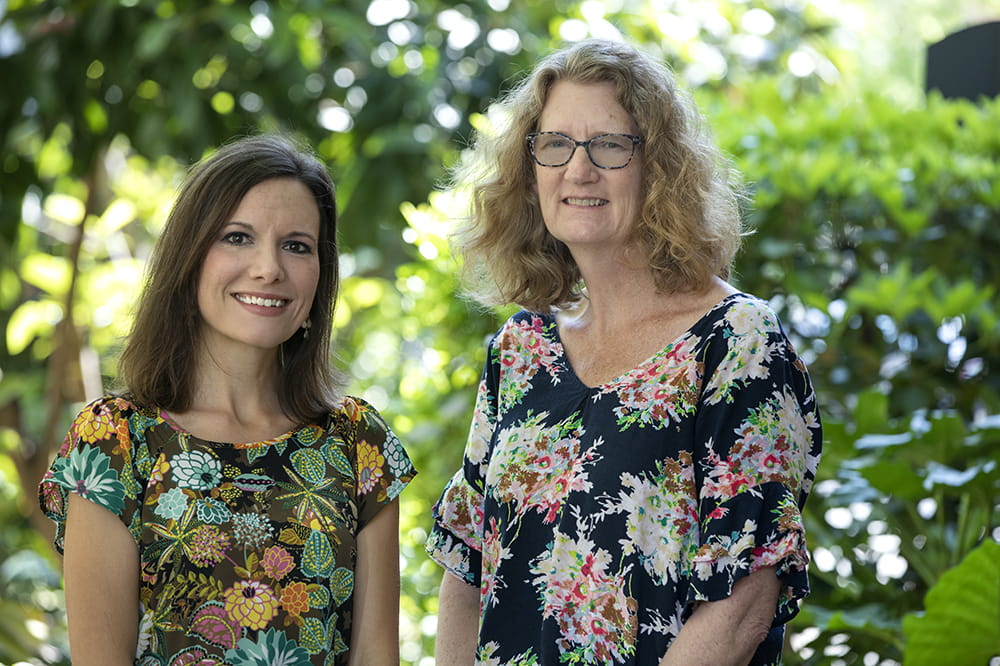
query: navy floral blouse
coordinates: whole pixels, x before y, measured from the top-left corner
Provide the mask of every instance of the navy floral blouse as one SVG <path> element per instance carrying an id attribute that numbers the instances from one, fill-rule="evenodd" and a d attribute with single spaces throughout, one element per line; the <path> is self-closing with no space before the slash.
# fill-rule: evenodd
<path id="1" fill-rule="evenodd" d="M 347 398 L 323 420 L 264 442 L 234 444 L 203 441 L 177 427 L 162 412 L 137 406 L 125 398 L 108 396 L 89 405 L 76 417 L 63 446 L 39 487 L 41 509 L 57 523 L 56 547 L 62 552 L 68 495 L 73 492 L 115 513 L 135 537 L 140 561 L 139 638 L 135 663 L 145 666 L 219 665 L 244 666 L 346 664 L 351 629 L 357 533 L 386 505 L 396 497 L 416 474 L 404 449 L 375 409 L 358 398 Z"/>
<path id="2" fill-rule="evenodd" d="M 689 330 L 639 366 L 604 385 L 589 388 L 576 377 L 567 360 L 553 316 L 521 312 L 507 321 L 490 343 L 462 468 L 452 478 L 434 509 L 435 525 L 426 546 L 431 557 L 452 573 L 480 589 L 481 611 L 477 663 L 492 665 L 620 664 L 656 666 L 697 602 L 725 599 L 737 581 L 762 567 L 776 566 L 782 589 L 772 631 L 756 653 L 752 664 L 779 664 L 784 624 L 798 611 L 798 601 L 808 593 L 806 544 L 800 511 L 812 485 L 820 455 L 822 427 L 808 374 L 767 303 L 745 293 L 726 297 Z"/>

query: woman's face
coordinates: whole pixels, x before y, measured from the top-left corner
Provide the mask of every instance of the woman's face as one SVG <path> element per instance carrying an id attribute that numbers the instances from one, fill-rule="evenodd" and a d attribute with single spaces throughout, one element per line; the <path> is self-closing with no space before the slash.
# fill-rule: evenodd
<path id="1" fill-rule="evenodd" d="M 296 333 L 309 314 L 320 275 L 318 248 L 320 217 L 313 195 L 305 185 L 293 178 L 276 178 L 261 182 L 246 193 L 229 220 L 223 226 L 208 252 L 203 263 L 198 284 L 198 305 L 204 324 L 203 338 L 211 351 L 242 347 L 273 349 Z"/>
<path id="2" fill-rule="evenodd" d="M 642 153 L 638 146 L 629 165 L 618 169 L 601 169 L 593 163 L 582 146 L 578 146 L 568 164 L 557 167 L 535 166 L 536 185 L 542 217 L 549 232 L 568 246 L 574 254 L 588 248 L 606 251 L 624 247 L 636 223 L 642 207 Z M 612 133 L 638 135 L 638 128 L 633 118 L 618 102 L 614 85 L 610 82 L 588 83 L 558 81 L 551 87 L 540 117 L 538 132 L 558 132 L 577 141 L 585 141 L 599 135 Z"/>

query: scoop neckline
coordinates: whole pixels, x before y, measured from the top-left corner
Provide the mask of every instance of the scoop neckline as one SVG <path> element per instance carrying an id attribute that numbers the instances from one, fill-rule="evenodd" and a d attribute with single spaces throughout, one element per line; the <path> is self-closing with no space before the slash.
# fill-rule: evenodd
<path id="1" fill-rule="evenodd" d="M 268 439 L 245 442 L 219 441 L 205 438 L 197 435 L 180 426 L 166 410 L 158 409 L 158 416 L 161 421 L 178 434 L 208 445 L 227 446 L 240 449 L 259 448 L 276 445 L 289 439 L 303 429 L 310 424 L 294 426 L 291 430 Z"/>

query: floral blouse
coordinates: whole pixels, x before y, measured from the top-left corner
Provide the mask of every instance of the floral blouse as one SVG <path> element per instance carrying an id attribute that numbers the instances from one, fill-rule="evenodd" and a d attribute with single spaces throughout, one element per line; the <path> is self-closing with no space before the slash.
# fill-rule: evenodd
<path id="1" fill-rule="evenodd" d="M 357 532 L 397 496 L 416 474 L 404 449 L 375 409 L 359 398 L 347 398 L 320 423 L 311 424 L 268 441 L 245 444 L 226 444 L 201 440 L 175 426 L 165 414 L 135 405 L 125 398 L 109 396 L 91 403 L 77 416 L 61 450 L 39 486 L 41 509 L 57 523 L 56 547 L 62 552 L 68 495 L 71 491 L 108 509 L 121 519 L 137 543 L 141 568 L 138 648 L 135 663 L 148 666 L 215 665 L 243 666 L 345 664 L 351 629 Z"/>
<path id="2" fill-rule="evenodd" d="M 779 664 L 784 625 L 797 611 L 797 601 L 807 594 L 807 553 L 800 510 L 811 487 L 820 456 L 821 424 L 808 374 L 767 303 L 744 293 L 726 297 L 685 333 L 636 368 L 602 386 L 587 387 L 572 373 L 553 316 L 522 312 L 509 319 L 491 341 L 463 463 L 434 508 L 435 525 L 426 545 L 432 559 L 480 590 L 481 608 L 477 663 L 492 665 L 620 664 L 656 666 L 697 602 L 727 598 L 738 580 L 763 567 L 774 566 L 783 585 L 772 629 L 751 663 Z"/>

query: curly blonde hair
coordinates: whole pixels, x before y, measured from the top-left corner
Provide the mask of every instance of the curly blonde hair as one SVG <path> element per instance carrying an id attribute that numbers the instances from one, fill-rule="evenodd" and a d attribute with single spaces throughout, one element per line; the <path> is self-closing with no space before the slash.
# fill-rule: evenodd
<path id="1" fill-rule="evenodd" d="M 471 214 L 454 238 L 462 259 L 466 295 L 487 306 L 514 304 L 537 313 L 570 305 L 583 297 L 581 274 L 567 247 L 549 234 L 543 222 L 534 183 L 536 169 L 525 137 L 538 129 L 538 121 L 553 83 L 563 80 L 578 83 L 613 82 L 619 102 L 637 123 L 644 151 L 643 204 L 632 238 L 643 251 L 659 291 L 698 291 L 706 287 L 714 275 L 727 280 L 743 235 L 736 174 L 710 136 L 696 107 L 688 95 L 679 89 L 670 69 L 625 43 L 591 38 L 543 58 L 531 73 L 490 108 L 490 117 L 501 126 L 477 133 L 471 148 L 453 171 L 453 186 L 471 185 Z"/>

